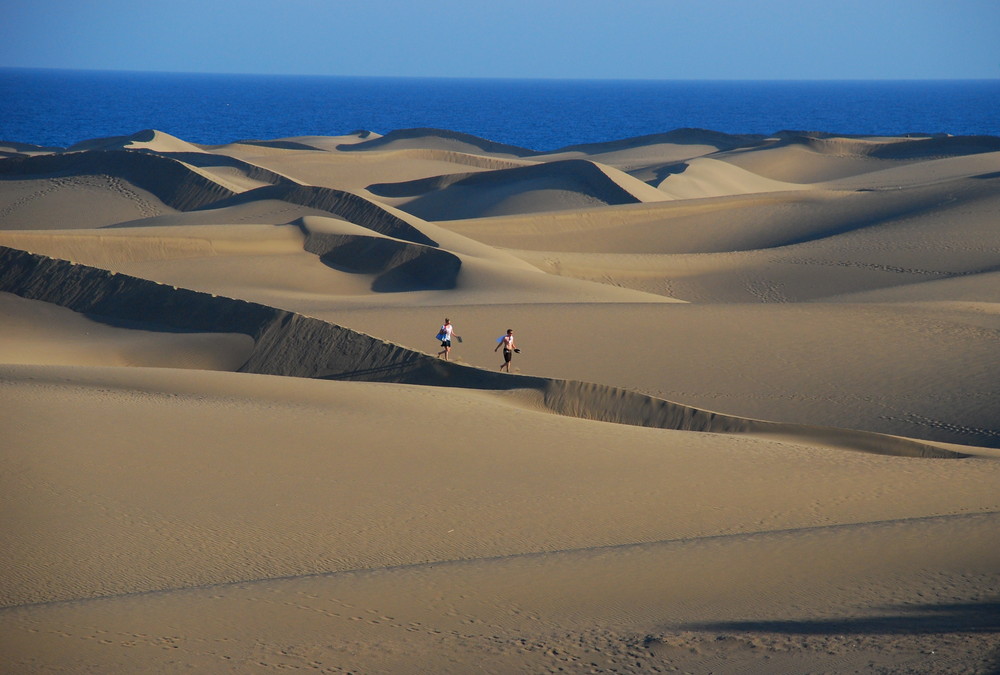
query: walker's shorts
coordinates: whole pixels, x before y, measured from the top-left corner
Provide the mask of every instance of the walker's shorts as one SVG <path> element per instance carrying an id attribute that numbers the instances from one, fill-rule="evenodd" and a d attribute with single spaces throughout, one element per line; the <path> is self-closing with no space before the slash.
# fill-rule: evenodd
<path id="1" fill-rule="evenodd" d="M 503 349 L 503 353 L 504 361 L 509 363 L 511 361 L 512 355 L 512 351 L 508 349 Z"/>
<path id="2" fill-rule="evenodd" d="M 450 347 L 452 346 L 451 341 L 452 340 L 444 340 L 440 343 L 442 347 Z"/>

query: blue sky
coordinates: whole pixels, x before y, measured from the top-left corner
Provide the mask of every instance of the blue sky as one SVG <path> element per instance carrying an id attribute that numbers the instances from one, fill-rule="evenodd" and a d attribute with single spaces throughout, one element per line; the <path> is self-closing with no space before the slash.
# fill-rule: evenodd
<path id="1" fill-rule="evenodd" d="M 422 0 L 0 0 L 0 66 L 194 72 L 391 76 L 690 79 L 895 79 L 1000 78 L 1000 0 Z"/>

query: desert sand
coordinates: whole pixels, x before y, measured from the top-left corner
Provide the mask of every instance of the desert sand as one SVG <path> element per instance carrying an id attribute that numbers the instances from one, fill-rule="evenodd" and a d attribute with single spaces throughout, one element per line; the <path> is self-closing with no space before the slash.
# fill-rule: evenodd
<path id="1" fill-rule="evenodd" d="M 799 132 L 744 137 L 691 129 L 541 153 L 449 131 L 419 129 L 199 145 L 153 130 L 58 149 L 0 141 L 0 434 L 3 573 L 0 577 L 0 671 L 12 673 L 68 672 L 585 673 L 995 673 L 1000 664 L 1000 138 L 939 136 L 845 137 Z M 496 340 L 509 327 L 521 350 L 503 374 Z M 459 337 L 445 362 L 434 336 L 447 316 Z"/>

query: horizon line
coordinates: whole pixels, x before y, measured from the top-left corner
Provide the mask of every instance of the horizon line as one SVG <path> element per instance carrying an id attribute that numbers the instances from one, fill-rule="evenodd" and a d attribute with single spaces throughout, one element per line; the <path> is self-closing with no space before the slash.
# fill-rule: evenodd
<path id="1" fill-rule="evenodd" d="M 86 73 L 227 76 L 268 77 L 289 77 L 345 79 L 426 80 L 480 80 L 558 82 L 950 82 L 955 81 L 978 82 L 1000 82 L 1000 77 L 941 77 L 935 78 L 879 77 L 857 78 L 847 77 L 837 78 L 829 77 L 807 78 L 798 77 L 778 78 L 732 78 L 716 77 L 694 78 L 608 77 L 545 77 L 449 75 L 370 75 L 319 73 L 282 73 L 219 71 L 151 70 L 100 68 L 85 68 L 38 66 L 0 66 L 0 71 L 44 71 Z"/>

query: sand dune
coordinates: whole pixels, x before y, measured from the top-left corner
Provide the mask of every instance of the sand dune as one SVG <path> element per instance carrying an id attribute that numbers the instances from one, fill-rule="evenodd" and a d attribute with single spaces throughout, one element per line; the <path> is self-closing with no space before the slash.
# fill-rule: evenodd
<path id="1" fill-rule="evenodd" d="M 822 154 L 867 156 L 892 160 L 927 159 L 955 156 L 963 157 L 976 154 L 1000 150 L 1000 139 L 988 136 L 932 136 L 913 138 L 843 138 L 826 136 L 787 136 L 783 139 L 784 143 L 803 145 Z"/>
<path id="2" fill-rule="evenodd" d="M 337 146 L 340 150 L 353 152 L 392 149 L 411 148 L 447 150 L 480 154 L 520 157 L 537 154 L 528 149 L 495 142 L 458 132 L 435 129 L 408 129 L 392 131 L 384 135 L 359 143 Z"/>
<path id="3" fill-rule="evenodd" d="M 837 138 L 795 135 L 789 135 L 750 149 L 744 148 L 718 153 L 717 157 L 753 172 L 778 180 L 802 183 L 832 181 L 916 162 L 959 156 L 963 161 L 975 163 L 977 155 L 997 152 L 997 139 L 992 137 L 908 138 L 891 139 Z"/>
<path id="4" fill-rule="evenodd" d="M 8 140 L 0 140 L 0 153 L 4 158 L 22 155 L 45 154 L 62 151 L 63 148 L 48 146 L 41 146 L 33 144 L 15 142 Z"/>
<path id="5" fill-rule="evenodd" d="M 547 211 L 666 200 L 667 196 L 620 171 L 582 160 L 564 160 L 545 164 L 479 173 L 447 175 L 399 184 L 377 184 L 366 187 L 369 192 L 420 218 L 433 221 L 452 220 L 517 213 L 538 213 Z"/>
<path id="6" fill-rule="evenodd" d="M 621 140 L 573 146 L 536 156 L 535 161 L 547 161 L 584 158 L 619 169 L 653 186 L 675 171 L 677 166 L 693 159 L 711 155 L 721 151 L 759 144 L 764 138 L 759 136 L 737 136 L 699 129 L 680 129 L 669 132 Z"/>
<path id="7" fill-rule="evenodd" d="M 378 182 L 402 182 L 443 175 L 483 169 L 511 168 L 529 165 L 535 161 L 503 156 L 489 156 L 432 147 L 351 153 L 336 150 L 341 144 L 324 144 L 312 139 L 306 139 L 314 145 L 288 150 L 257 144 L 244 143 L 212 149 L 215 154 L 225 154 L 268 169 L 307 185 L 332 188 L 363 193 L 365 186 Z M 294 144 L 298 141 L 287 141 Z"/>
<path id="8" fill-rule="evenodd" d="M 276 199 L 323 211 L 336 216 L 340 216 L 351 222 L 379 233 L 420 243 L 434 245 L 433 241 L 392 209 L 379 205 L 353 193 L 325 188 L 295 185 L 281 185 L 262 188 L 243 195 L 239 198 L 218 205 L 225 206 L 229 204 L 250 202 L 262 199 Z"/>
<path id="9" fill-rule="evenodd" d="M 738 418 L 688 407 L 605 385 L 514 377 L 437 361 L 337 326 L 245 302 L 162 286 L 143 280 L 8 249 L 0 249 L 6 271 L 0 279 L 0 289 L 109 320 L 210 333 L 232 326 L 253 339 L 253 350 L 243 352 L 242 372 L 334 379 L 357 379 L 387 382 L 507 390 L 539 390 L 545 408 L 570 416 L 639 426 L 720 433 L 749 433 L 809 439 L 844 448 L 888 454 L 931 457 L 959 457 L 957 453 L 918 442 L 844 430 L 806 428 Z M 310 235 L 305 246 L 331 264 L 364 258 L 379 271 L 373 290 L 389 292 L 407 282 L 417 288 L 431 283 L 429 270 L 445 268 L 439 258 L 449 254 L 382 239 L 327 235 Z M 149 299 L 141 307 L 138 298 Z"/>
<path id="10" fill-rule="evenodd" d="M 68 148 L 68 152 L 102 150 L 106 151 L 132 149 L 147 149 L 158 153 L 173 152 L 200 152 L 200 146 L 193 144 L 161 131 L 151 129 L 147 129 L 129 135 L 87 140 L 74 144 Z"/>
<path id="11" fill-rule="evenodd" d="M 0 293 L 0 304 L 3 308 L 4 330 L 0 338 L 0 346 L 6 363 L 78 366 L 131 366 L 185 368 L 204 370 L 237 370 L 249 357 L 254 343 L 249 336 L 241 334 L 171 331 L 152 325 L 148 331 L 123 320 L 117 324 L 90 317 L 51 303 L 29 300 L 7 293 Z"/>
<path id="12" fill-rule="evenodd" d="M 717 160 L 706 158 L 699 158 L 671 168 L 671 172 L 656 185 L 659 190 L 676 199 L 692 199 L 730 195 L 796 190 L 805 188 L 793 183 L 771 180 Z"/>
<path id="13" fill-rule="evenodd" d="M 192 210 L 233 195 L 234 191 L 211 179 L 208 175 L 180 162 L 166 157 L 144 152 L 91 150 L 85 151 L 7 159 L 3 164 L 3 173 L 8 176 L 95 176 L 121 179 L 154 195 L 165 205 L 178 210 Z"/>
<path id="14" fill-rule="evenodd" d="M 361 274 L 378 274 L 372 285 L 372 290 L 386 292 L 430 289 L 435 290 L 447 290 L 455 287 L 461 261 L 459 257 L 434 247 L 417 245 L 384 237 L 325 234 L 311 234 L 305 240 L 305 250 L 318 255 L 325 264 Z"/>
<path id="15" fill-rule="evenodd" d="M 744 146 L 757 145 L 764 137 L 753 135 L 735 135 L 704 129 L 676 129 L 667 132 L 626 139 L 612 140 L 596 143 L 568 146 L 550 154 L 577 152 L 590 156 L 633 151 L 643 154 L 656 153 L 663 159 L 665 152 L 676 151 L 680 148 L 687 147 L 691 148 L 686 158 L 699 156 L 722 150 L 729 150 Z"/>
<path id="16" fill-rule="evenodd" d="M 694 129 L 540 152 L 443 130 L 413 129 L 197 145 L 154 130 L 49 149 L 6 141 L 0 145 L 0 442 L 6 568 L 0 586 L 0 654 L 10 672 L 242 672 L 302 668 L 340 672 L 993 672 L 997 662 L 1000 483 L 1000 276 L 1000 140 L 986 137 L 843 137 L 811 131 L 740 137 Z M 434 334 L 446 315 L 462 337 L 445 362 Z M 496 338 L 513 327 L 521 351 L 503 374 Z"/>
<path id="17" fill-rule="evenodd" d="M 916 218 L 938 217 L 971 204 L 978 210 L 991 208 L 995 197 L 991 185 L 964 184 L 962 199 L 951 199 L 957 185 L 933 186 L 913 191 L 861 192 L 821 190 L 775 194 L 773 190 L 749 194 L 727 195 L 601 210 L 576 209 L 558 213 L 471 220 L 447 224 L 450 229 L 471 236 L 475 235 L 490 243 L 513 248 L 520 237 L 522 249 L 598 253 L 716 253 L 773 249 L 867 232 L 881 238 L 890 236 L 893 225 Z"/>

